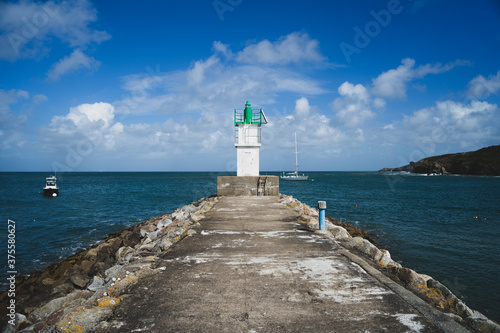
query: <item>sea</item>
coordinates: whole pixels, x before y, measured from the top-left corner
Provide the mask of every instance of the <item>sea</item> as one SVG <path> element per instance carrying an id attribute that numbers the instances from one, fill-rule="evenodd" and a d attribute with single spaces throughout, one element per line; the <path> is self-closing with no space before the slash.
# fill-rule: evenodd
<path id="1" fill-rule="evenodd" d="M 327 201 L 327 215 L 365 230 L 375 239 L 377 247 L 389 250 L 394 260 L 411 269 L 431 276 L 445 285 L 472 308 L 499 322 L 500 320 L 500 177 L 433 175 L 428 176 L 398 173 L 356 172 L 309 172 L 309 180 L 305 182 L 280 181 L 280 192 L 294 197 L 316 208 L 318 200 Z M 0 233 L 0 278 L 5 289 L 8 272 L 14 268 L 18 275 L 27 275 L 100 242 L 108 235 L 216 193 L 216 177 L 229 173 L 175 172 L 70 172 L 57 175 L 60 195 L 56 197 L 43 197 L 42 192 L 45 179 L 51 173 L 0 173 L 1 222 Z M 15 254 L 8 259 L 8 245 L 15 242 Z"/>

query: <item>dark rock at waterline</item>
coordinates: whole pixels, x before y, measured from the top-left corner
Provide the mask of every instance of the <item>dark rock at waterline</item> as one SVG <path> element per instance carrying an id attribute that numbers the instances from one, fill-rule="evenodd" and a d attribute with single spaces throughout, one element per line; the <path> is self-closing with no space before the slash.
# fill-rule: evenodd
<path id="1" fill-rule="evenodd" d="M 500 145 L 496 145 L 471 152 L 453 154 L 449 154 L 425 158 L 417 162 L 412 162 L 408 165 L 396 168 L 383 168 L 378 172 L 406 172 L 422 174 L 449 174 L 472 175 L 477 175 L 500 176 Z"/>
<path id="2" fill-rule="evenodd" d="M 365 230 L 361 229 L 358 228 L 350 224 L 344 223 L 337 220 L 332 217 L 328 216 L 327 215 L 326 219 L 333 224 L 342 227 L 347 230 L 348 233 L 353 237 L 360 237 L 365 239 L 369 241 L 373 244 L 377 244 L 376 243 L 373 239 Z"/>

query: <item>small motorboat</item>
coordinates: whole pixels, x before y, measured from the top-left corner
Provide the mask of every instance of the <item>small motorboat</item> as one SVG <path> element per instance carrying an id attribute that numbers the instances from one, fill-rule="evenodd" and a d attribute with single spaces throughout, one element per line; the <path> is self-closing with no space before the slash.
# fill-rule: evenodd
<path id="1" fill-rule="evenodd" d="M 56 176 L 51 176 L 46 178 L 46 182 L 44 187 L 43 190 L 43 195 L 49 197 L 57 197 L 58 195 L 58 191 L 59 189 L 57 185 L 57 180 Z"/>

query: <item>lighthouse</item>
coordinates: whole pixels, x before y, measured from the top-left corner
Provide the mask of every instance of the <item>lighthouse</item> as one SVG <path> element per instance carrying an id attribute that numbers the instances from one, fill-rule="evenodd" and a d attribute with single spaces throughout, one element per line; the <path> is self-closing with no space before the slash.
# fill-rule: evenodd
<path id="1" fill-rule="evenodd" d="M 237 150 L 237 175 L 225 176 L 217 176 L 217 196 L 279 196 L 279 177 L 274 175 L 260 175 L 259 170 L 259 152 L 261 145 L 261 126 L 268 123 L 262 108 L 256 108 L 253 111 L 249 101 L 247 101 L 244 109 L 234 109 L 234 144 Z"/>
<path id="2" fill-rule="evenodd" d="M 234 141 L 237 152 L 237 177 L 252 176 L 259 176 L 259 150 L 261 146 L 261 125 L 268 123 L 262 108 L 258 110 L 252 110 L 250 102 L 247 101 L 243 110 L 234 109 L 234 118 L 235 134 Z"/>

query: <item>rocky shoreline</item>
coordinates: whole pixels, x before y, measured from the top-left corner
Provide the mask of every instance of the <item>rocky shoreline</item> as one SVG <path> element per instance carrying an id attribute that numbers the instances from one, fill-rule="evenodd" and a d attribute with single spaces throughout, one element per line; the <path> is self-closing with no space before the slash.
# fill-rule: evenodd
<path id="1" fill-rule="evenodd" d="M 327 220 L 325 231 L 319 231 L 318 212 L 314 209 L 307 205 L 290 196 L 283 196 L 282 202 L 299 213 L 303 224 L 312 231 L 319 232 L 348 249 L 360 253 L 371 260 L 373 266 L 387 276 L 415 294 L 423 300 L 454 319 L 465 327 L 473 332 L 500 332 L 500 325 L 485 316 L 479 312 L 471 309 L 460 299 L 456 296 L 445 286 L 438 281 L 427 275 L 418 273 L 408 268 L 403 267 L 391 258 L 389 251 L 383 249 L 379 249 L 368 240 L 358 236 L 352 237 L 346 229 Z"/>
<path id="2" fill-rule="evenodd" d="M 196 232 L 192 230 L 217 201 L 218 197 L 208 197 L 180 208 L 168 214 L 164 214 L 122 231 L 111 235 L 102 242 L 89 249 L 80 252 L 29 276 L 17 281 L 15 298 L 16 302 L 15 327 L 7 322 L 12 319 L 8 315 L 1 318 L 1 326 L 4 332 L 92 332 L 112 312 L 112 308 L 125 298 L 127 289 L 141 278 L 156 272 L 157 254 L 168 251 L 172 245 Z M 0 306 L 5 309 L 8 305 L 7 291 L 0 295 Z"/>
<path id="3" fill-rule="evenodd" d="M 109 236 L 100 244 L 71 256 L 59 263 L 48 266 L 44 271 L 35 273 L 18 281 L 16 291 L 16 327 L 7 323 L 10 317 L 2 318 L 2 326 L 5 332 L 91 332 L 97 329 L 105 329 L 109 323 L 105 320 L 113 313 L 113 308 L 126 298 L 129 288 L 144 277 L 161 271 L 159 255 L 168 252 L 171 246 L 186 237 L 193 235 L 197 231 L 193 230 L 218 201 L 218 197 L 212 196 L 182 207 L 169 214 L 164 214 L 122 231 Z M 499 326 L 478 312 L 470 309 L 444 286 L 429 276 L 417 273 L 393 261 L 388 251 L 379 249 L 365 238 L 369 237 L 364 231 L 329 218 L 326 223 L 326 231 L 318 231 L 318 211 L 290 196 L 280 195 L 280 202 L 297 212 L 304 228 L 320 233 L 350 250 L 369 258 L 376 268 L 435 307 L 446 313 L 472 331 L 481 332 L 500 332 Z M 7 296 L 5 292 L 0 297 L 0 306 L 7 306 Z"/>

